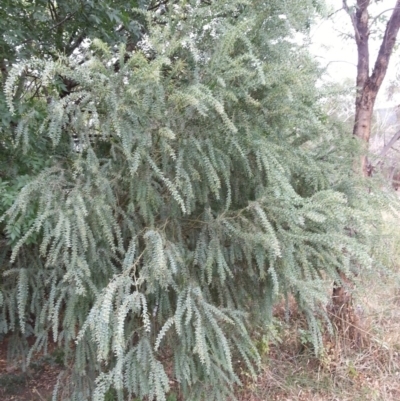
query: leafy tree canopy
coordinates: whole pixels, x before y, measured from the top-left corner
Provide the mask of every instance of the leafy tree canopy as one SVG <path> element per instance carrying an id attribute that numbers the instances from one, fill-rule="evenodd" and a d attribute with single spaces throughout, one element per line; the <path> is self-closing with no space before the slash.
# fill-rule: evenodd
<path id="1" fill-rule="evenodd" d="M 83 50 L 96 37 L 112 46 L 123 42 L 132 50 L 145 30 L 143 24 L 144 20 L 139 14 L 131 15 L 132 8 L 157 7 L 157 3 L 138 1 L 85 1 L 77 0 L 59 2 L 46 0 L 3 0 L 0 5 L 0 55 L 1 81 L 3 85 L 13 64 L 34 57 L 44 60 L 58 60 L 61 56 L 78 60 Z M 16 126 L 20 118 L 37 98 L 37 84 L 28 76 L 23 75 L 20 80 L 19 87 L 14 96 L 16 111 L 13 116 L 6 105 L 3 90 L 0 94 L 0 134 L 2 151 L 0 155 L 0 177 L 3 181 L 3 190 L 8 189 L 0 204 L 0 214 L 12 203 L 16 194 L 32 174 L 36 173 L 42 169 L 53 152 L 44 138 L 37 136 L 23 155 L 12 145 Z M 60 95 L 67 94 L 76 83 L 58 75 L 53 82 Z M 26 79 L 35 87 L 30 93 L 28 103 Z M 19 99 L 25 96 L 23 104 L 19 104 Z"/>

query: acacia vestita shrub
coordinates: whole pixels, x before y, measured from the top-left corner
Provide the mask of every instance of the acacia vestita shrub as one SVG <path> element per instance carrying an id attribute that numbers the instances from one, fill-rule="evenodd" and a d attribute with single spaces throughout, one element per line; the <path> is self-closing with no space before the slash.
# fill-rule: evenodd
<path id="1" fill-rule="evenodd" d="M 30 74 L 35 81 L 35 103 L 27 85 L 25 100 L 29 105 L 18 126 L 14 145 L 26 150 L 35 134 L 47 139 L 54 146 L 50 161 L 33 180 L 24 185 L 3 218 L 7 230 L 18 225 L 21 232 L 12 242 L 2 264 L 0 331 L 19 338 L 32 334 L 37 339 L 28 356 L 54 341 L 64 348 L 70 369 L 60 379 L 53 399 L 101 401 L 112 388 L 120 401 L 135 398 L 165 400 L 172 378 L 179 384 L 185 400 L 228 400 L 234 384 L 240 382 L 234 365 L 239 358 L 252 372 L 260 359 L 248 333 L 254 318 L 268 320 L 277 295 L 293 293 L 308 318 L 316 347 L 321 343 L 314 315 L 325 298 L 323 279 L 337 276 L 337 269 L 349 274 L 352 264 L 365 267 L 371 262 L 362 243 L 364 230 L 363 213 L 348 201 L 357 189 L 351 185 L 351 164 L 337 133 L 320 108 L 320 94 L 314 85 L 319 73 L 305 47 L 298 43 L 315 11 L 315 1 L 278 0 L 265 2 L 251 1 L 179 1 L 157 13 L 138 11 L 147 22 L 148 30 L 136 51 L 127 54 L 123 45 L 117 50 L 94 40 L 83 61 L 76 62 L 62 57 L 57 61 L 31 59 L 15 65 L 4 88 L 11 113 L 20 75 Z M 60 98 L 56 81 L 61 76 L 76 84 L 70 94 Z"/>

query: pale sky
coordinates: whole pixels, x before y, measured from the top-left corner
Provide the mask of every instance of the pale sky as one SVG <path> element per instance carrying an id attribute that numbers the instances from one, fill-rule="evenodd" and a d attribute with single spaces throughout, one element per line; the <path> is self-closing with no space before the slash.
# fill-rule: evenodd
<path id="1" fill-rule="evenodd" d="M 343 9 L 333 15 L 329 20 L 323 21 L 313 28 L 312 33 L 312 51 L 320 61 L 323 66 L 328 65 L 327 72 L 329 79 L 338 82 L 342 82 L 349 78 L 354 83 L 356 76 L 357 52 L 355 42 L 353 38 L 346 38 L 346 35 L 353 34 L 353 28 L 348 15 Z M 378 96 L 376 108 L 389 107 L 400 103 L 399 96 L 391 101 L 387 99 L 386 90 L 390 82 L 396 80 L 396 73 L 399 68 L 400 52 L 400 48 L 393 54 L 389 64 L 389 68 L 383 84 Z M 380 3 L 371 5 L 369 9 L 371 16 L 375 16 L 395 5 L 395 0 L 382 0 Z M 379 37 L 374 40 L 371 34 L 370 43 L 370 68 L 374 65 L 380 44 Z M 342 0 L 327 0 L 327 2 L 332 8 L 332 12 L 342 8 Z M 383 35 L 386 24 L 375 24 L 374 26 L 379 29 L 379 33 Z M 389 11 L 383 14 L 389 18 L 391 11 Z M 354 3 L 350 0 L 348 2 L 349 6 Z"/>

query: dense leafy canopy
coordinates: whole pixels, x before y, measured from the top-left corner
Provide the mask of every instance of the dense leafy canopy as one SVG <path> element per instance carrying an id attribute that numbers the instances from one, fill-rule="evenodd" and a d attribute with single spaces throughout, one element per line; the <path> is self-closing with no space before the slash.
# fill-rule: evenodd
<path id="1" fill-rule="evenodd" d="M 147 3 L 139 1 L 105 1 L 77 0 L 60 2 L 45 0 L 3 0 L 0 5 L 0 18 L 2 22 L 0 28 L 0 80 L 3 86 L 13 64 L 32 57 L 37 57 L 43 60 L 57 60 L 62 56 L 78 59 L 88 41 L 98 38 L 105 41 L 111 45 L 123 42 L 133 49 L 144 31 L 143 18 L 132 18 L 131 8 L 136 7 L 146 7 Z M 52 152 L 48 147 L 46 142 L 39 137 L 27 150 L 28 156 L 13 148 L 10 132 L 14 131 L 20 117 L 32 104 L 25 99 L 24 104 L 19 104 L 19 98 L 26 95 L 25 80 L 31 78 L 23 76 L 15 96 L 16 112 L 13 117 L 5 103 L 3 90 L 0 94 L 0 132 L 2 151 L 0 155 L 0 165 L 1 177 L 8 182 L 11 178 L 13 189 L 9 184 L 7 194 L 0 204 L 0 214 L 12 203 L 15 194 L 29 179 L 28 175 L 32 172 L 36 173 L 43 168 L 47 161 L 44 155 Z M 73 87 L 74 83 L 58 76 L 54 83 L 61 94 L 66 93 Z M 31 81 L 31 101 L 36 101 L 38 85 Z"/>
<path id="2" fill-rule="evenodd" d="M 308 26 L 318 6 L 315 1 L 230 1 L 168 1 L 156 8 L 128 7 L 126 2 L 96 2 L 95 12 L 85 14 L 78 6 L 91 6 L 91 1 L 56 3 L 60 14 L 72 17 L 58 44 L 57 30 L 52 31 L 44 53 L 27 52 L 33 58 L 26 58 L 21 47 L 4 85 L 9 119 L 2 127 L 2 153 L 18 156 L 17 171 L 1 181 L 3 230 L 0 332 L 12 334 L 19 345 L 27 335 L 36 339 L 27 359 L 54 340 L 63 348 L 70 367 L 58 386 L 58 399 L 103 400 L 111 387 L 120 400 L 134 397 L 164 400 L 173 377 L 179 384 L 187 400 L 226 399 L 238 381 L 236 361 L 240 359 L 251 371 L 258 365 L 258 354 L 248 330 L 257 319 L 267 322 L 279 294 L 293 294 L 307 317 L 316 348 L 321 344 L 316 316 L 327 295 L 324 286 L 326 277 L 338 279 L 338 269 L 348 275 L 353 266 L 368 266 L 371 260 L 363 243 L 368 232 L 362 211 L 356 204 L 357 186 L 350 175 L 352 140 L 346 140 L 323 112 L 323 94 L 316 89 L 317 68 L 299 38 L 306 38 Z M 110 36 L 120 24 L 133 28 L 144 26 L 132 49 L 122 38 Z M 73 33 L 77 41 L 82 33 L 91 43 L 74 55 L 66 50 L 64 38 Z M 45 2 L 24 2 L 24 10 L 38 18 L 27 22 L 23 14 L 15 14 L 27 23 L 40 24 L 46 13 L 34 14 L 34 7 L 45 7 Z M 99 17 L 99 28 L 84 29 L 85 23 Z M 7 45 L 16 52 L 16 46 L 10 39 Z M 115 14 L 106 10 L 115 5 Z"/>

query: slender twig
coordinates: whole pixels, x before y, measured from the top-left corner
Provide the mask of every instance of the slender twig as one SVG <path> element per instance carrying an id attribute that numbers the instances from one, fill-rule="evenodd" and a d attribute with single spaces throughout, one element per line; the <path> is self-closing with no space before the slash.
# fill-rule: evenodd
<path id="1" fill-rule="evenodd" d="M 46 30 L 48 32 L 50 32 L 70 19 L 76 14 L 76 12 L 68 14 L 65 18 L 64 18 L 60 21 Z M 21 41 L 21 45 L 23 45 L 27 43 L 31 42 L 35 39 L 29 38 L 22 42 Z"/>
<path id="2" fill-rule="evenodd" d="M 75 11 L 74 13 L 70 13 L 63 19 L 48 29 L 48 31 L 52 31 L 53 30 L 64 23 L 65 22 L 73 17 L 76 13 Z"/>
<path id="3" fill-rule="evenodd" d="M 152 6 L 148 7 L 148 9 L 146 10 L 150 11 L 154 10 L 158 8 L 163 5 L 165 5 L 170 1 L 168 0 L 163 0 L 165 1 L 160 1 L 160 2 L 155 4 Z"/>
<path id="4" fill-rule="evenodd" d="M 34 93 L 31 97 L 30 100 L 35 99 L 33 98 L 37 97 L 37 93 L 38 94 L 41 87 L 41 84 L 37 85 L 37 86 Z"/>
<path id="5" fill-rule="evenodd" d="M 342 8 L 340 8 L 332 12 L 332 13 L 327 16 L 327 20 L 328 19 L 332 17 L 337 13 L 343 10 L 343 6 Z"/>
<path id="6" fill-rule="evenodd" d="M 344 63 L 349 64 L 353 66 L 357 67 L 357 64 L 344 60 L 332 60 L 327 63 L 325 67 L 327 67 L 332 63 Z"/>
<path id="7" fill-rule="evenodd" d="M 326 18 L 327 19 L 329 19 L 338 12 L 343 10 L 343 6 L 342 8 L 338 9 L 330 14 L 323 20 L 318 25 L 314 30 L 314 33 L 312 33 L 311 38 L 314 37 L 315 33 L 318 32 L 319 28 L 326 22 Z"/>
<path id="8" fill-rule="evenodd" d="M 85 38 L 86 37 L 85 32 L 82 32 L 75 40 L 75 42 L 66 48 L 66 53 L 68 54 L 72 54 L 75 49 L 79 47 Z"/>
<path id="9" fill-rule="evenodd" d="M 57 11 L 55 6 L 51 0 L 49 0 L 48 3 L 50 12 L 53 20 L 56 21 L 58 16 L 57 15 Z"/>
<path id="10" fill-rule="evenodd" d="M 370 29 L 372 26 L 381 15 L 389 11 L 392 11 L 396 9 L 398 7 L 393 7 L 395 8 L 390 8 L 383 11 L 376 16 L 372 21 L 369 26 Z"/>
<path id="11" fill-rule="evenodd" d="M 343 5 L 343 9 L 347 12 L 351 19 L 354 29 L 357 41 L 358 40 L 360 39 L 360 35 L 358 30 L 354 12 L 351 11 L 347 4 L 347 1 L 345 0 L 342 1 Z"/>
<path id="12" fill-rule="evenodd" d="M 375 168 L 382 164 L 383 162 L 382 158 L 383 159 L 396 142 L 400 139 L 400 130 L 396 132 L 390 140 L 384 147 L 380 153 L 378 157 L 380 159 L 378 162 L 373 168 Z"/>
<path id="13" fill-rule="evenodd" d="M 33 391 L 36 392 L 39 396 L 41 400 L 46 401 L 45 398 L 42 397 L 42 396 L 36 388 L 35 387 Z"/>

